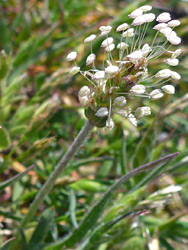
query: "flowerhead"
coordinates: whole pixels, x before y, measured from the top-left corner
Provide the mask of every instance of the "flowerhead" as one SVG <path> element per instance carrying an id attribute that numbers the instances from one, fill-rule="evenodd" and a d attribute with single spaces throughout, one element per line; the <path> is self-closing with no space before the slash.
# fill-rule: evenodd
<path id="1" fill-rule="evenodd" d="M 99 127 L 107 127 L 111 129 L 115 124 L 113 118 L 115 114 L 127 118 L 128 121 L 135 126 L 137 126 L 138 120 L 151 114 L 151 108 L 148 106 L 137 107 L 134 111 L 129 104 L 129 99 L 142 97 L 152 102 L 162 98 L 166 95 L 171 95 L 175 93 L 175 89 L 171 82 L 174 80 L 178 81 L 181 77 L 178 73 L 170 68 L 178 65 L 179 61 L 177 57 L 181 54 L 181 50 L 169 51 L 168 46 L 177 45 L 182 41 L 174 30 L 174 28 L 180 25 L 179 20 L 171 20 L 170 14 L 165 12 L 156 17 L 154 13 L 149 13 L 153 8 L 149 5 L 144 5 L 129 14 L 130 19 L 130 23 L 121 23 L 118 27 L 114 27 L 119 37 L 119 42 L 114 38 L 112 26 L 103 26 L 99 27 L 100 34 L 98 36 L 103 38 L 101 45 L 101 49 L 103 52 L 103 63 L 96 67 L 97 57 L 92 48 L 92 44 L 97 38 L 97 35 L 92 34 L 85 38 L 84 42 L 91 50 L 86 59 L 86 67 L 91 67 L 83 70 L 76 65 L 70 71 L 71 74 L 81 73 L 88 81 L 89 85 L 81 88 L 78 94 L 79 102 L 85 109 L 85 113 L 88 119 L 95 125 Z M 166 59 L 162 68 L 152 76 L 148 67 L 151 61 L 165 53 L 166 52 L 170 53 L 171 57 Z M 149 25 L 156 33 L 150 45 L 144 41 L 146 33 L 146 29 Z M 67 57 L 67 61 L 75 61 L 77 56 L 77 52 L 70 52 Z M 171 81 L 170 85 L 166 81 Z"/>

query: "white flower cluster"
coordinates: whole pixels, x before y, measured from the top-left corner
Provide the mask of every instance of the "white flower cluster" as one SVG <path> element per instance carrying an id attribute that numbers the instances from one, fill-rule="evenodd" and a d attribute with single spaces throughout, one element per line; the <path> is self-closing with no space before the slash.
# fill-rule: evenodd
<path id="1" fill-rule="evenodd" d="M 180 44 L 181 40 L 173 29 L 181 24 L 179 20 L 171 20 L 170 14 L 166 12 L 162 13 L 156 19 L 155 14 L 146 12 L 151 11 L 152 7 L 148 5 L 145 5 L 132 12 L 129 16 L 133 20 L 132 24 L 124 23 L 120 25 L 116 28 L 116 32 L 120 33 L 120 40 L 117 45 L 113 37 L 108 35 L 112 31 L 112 26 L 103 26 L 99 27 L 100 34 L 99 37 L 105 37 L 101 44 L 101 48 L 104 52 L 103 66 L 98 70 L 95 65 L 96 61 L 96 56 L 92 51 L 92 42 L 97 38 L 94 33 L 84 39 L 84 43 L 88 43 L 91 47 L 91 51 L 86 60 L 86 66 L 92 65 L 92 69 L 83 71 L 76 65 L 69 72 L 73 75 L 79 72 L 92 84 L 92 87 L 83 86 L 78 93 L 80 103 L 86 110 L 86 115 L 95 125 L 100 127 L 105 126 L 111 129 L 114 125 L 112 114 L 117 114 L 127 118 L 134 126 L 137 126 L 137 120 L 152 113 L 150 107 L 139 107 L 133 112 L 127 104 L 131 96 L 148 98 L 152 100 L 156 100 L 161 98 L 166 94 L 174 94 L 175 90 L 174 86 L 170 84 L 164 85 L 167 81 L 173 80 L 178 80 L 182 77 L 178 73 L 169 69 L 168 66 L 176 66 L 180 62 L 177 58 L 181 53 L 180 48 L 173 52 L 168 50 L 170 46 Z M 160 56 L 166 52 L 170 53 L 171 57 L 165 60 L 167 68 L 159 71 L 153 76 L 149 76 L 148 65 L 150 61 Z M 153 28 L 156 32 L 151 45 L 143 42 L 146 34 L 149 23 L 155 20 L 158 22 Z M 76 63 L 77 54 L 75 51 L 68 54 L 67 61 L 73 61 Z M 152 79 L 152 84 L 148 85 L 148 80 L 150 83 Z M 116 47 L 118 53 L 114 53 Z"/>

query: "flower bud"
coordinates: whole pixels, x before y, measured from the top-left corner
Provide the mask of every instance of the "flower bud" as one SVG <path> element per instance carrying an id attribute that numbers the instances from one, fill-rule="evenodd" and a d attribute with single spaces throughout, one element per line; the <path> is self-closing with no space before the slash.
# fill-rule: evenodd
<path id="1" fill-rule="evenodd" d="M 133 22 L 132 25 L 135 26 L 141 25 L 145 23 L 146 21 L 145 17 L 143 16 L 145 15 L 141 15 L 141 16 L 136 17 Z"/>
<path id="2" fill-rule="evenodd" d="M 145 22 L 149 23 L 150 22 L 154 21 L 155 17 L 155 14 L 151 13 L 147 14 L 144 14 L 143 17 L 145 18 Z"/>
<path id="3" fill-rule="evenodd" d="M 165 70 L 161 70 L 154 76 L 157 78 L 163 78 L 161 79 L 166 78 L 167 78 L 171 76 L 171 71 L 168 69 L 163 69 Z"/>
<path id="4" fill-rule="evenodd" d="M 171 27 L 176 27 L 180 25 L 181 24 L 179 20 L 173 20 L 169 22 L 168 21 L 168 26 Z"/>
<path id="5" fill-rule="evenodd" d="M 139 9 L 134 10 L 129 16 L 128 14 L 129 18 L 135 19 L 133 18 L 135 18 L 142 15 L 143 14 L 143 10 Z"/>
<path id="6" fill-rule="evenodd" d="M 143 6 L 142 6 L 138 9 L 140 9 L 144 12 L 150 11 L 152 8 L 153 7 L 149 5 L 145 5 Z"/>
<path id="7" fill-rule="evenodd" d="M 131 28 L 127 30 L 128 31 L 123 32 L 122 37 L 133 37 L 134 35 L 134 28 Z"/>
<path id="8" fill-rule="evenodd" d="M 173 85 L 166 85 L 161 88 L 164 93 L 170 94 L 174 94 L 175 93 L 175 89 Z"/>
<path id="9" fill-rule="evenodd" d="M 156 25 L 152 28 L 155 30 L 160 30 L 167 27 L 167 24 L 165 23 L 160 23 Z"/>
<path id="10" fill-rule="evenodd" d="M 105 107 L 101 107 L 96 113 L 95 115 L 98 117 L 104 117 L 108 115 L 108 109 Z"/>
<path id="11" fill-rule="evenodd" d="M 123 31 L 129 28 L 129 25 L 126 23 L 122 23 L 124 24 L 119 25 L 116 30 L 118 32 Z"/>
<path id="12" fill-rule="evenodd" d="M 102 32 L 110 32 L 112 28 L 111 26 L 102 26 L 98 28 L 100 29 L 99 30 Z"/>
<path id="13" fill-rule="evenodd" d="M 119 67 L 112 65 L 110 67 L 109 65 L 106 69 L 105 67 L 105 73 L 110 74 L 114 74 L 118 72 L 119 71 Z"/>
<path id="14" fill-rule="evenodd" d="M 106 127 L 110 129 L 113 129 L 114 125 L 114 120 L 113 122 L 112 118 L 108 118 L 106 121 Z"/>
<path id="15" fill-rule="evenodd" d="M 93 79 L 96 80 L 100 80 L 105 78 L 105 72 L 103 71 L 98 71 L 94 74 Z"/>
<path id="16" fill-rule="evenodd" d="M 157 17 L 156 21 L 161 22 L 167 22 L 171 20 L 171 17 L 169 13 L 165 12 L 163 13 L 162 13 Z"/>
<path id="17" fill-rule="evenodd" d="M 174 31 L 172 31 L 168 37 L 167 35 L 167 40 L 173 45 L 179 45 L 181 42 L 181 37 L 180 39 Z"/>
<path id="18" fill-rule="evenodd" d="M 79 101 L 81 105 L 81 106 L 85 107 L 89 104 L 89 100 L 88 96 L 82 96 L 84 97 L 79 97 Z"/>
<path id="19" fill-rule="evenodd" d="M 115 98 L 113 102 L 113 104 L 117 106 L 122 107 L 126 105 L 126 98 L 124 96 L 120 96 L 120 97 Z"/>
<path id="20" fill-rule="evenodd" d="M 84 43 L 92 42 L 92 41 L 96 39 L 96 35 L 94 34 L 91 35 L 86 38 L 85 37 Z"/>
<path id="21" fill-rule="evenodd" d="M 144 116 L 148 116 L 151 115 L 151 108 L 149 107 L 139 107 L 138 109 L 137 107 L 135 114 L 136 118 L 140 119 L 141 118 Z"/>
<path id="22" fill-rule="evenodd" d="M 129 114 L 128 117 L 127 117 L 129 121 L 132 125 L 137 126 L 137 120 L 133 114 Z"/>
<path id="23" fill-rule="evenodd" d="M 173 66 L 177 66 L 179 64 L 179 60 L 175 58 L 169 58 L 171 59 L 166 59 L 165 61 L 168 65 Z"/>
<path id="24" fill-rule="evenodd" d="M 174 71 L 171 71 L 171 77 L 176 80 L 180 80 L 181 78 L 180 74 Z"/>
<path id="25" fill-rule="evenodd" d="M 147 56 L 150 52 L 151 51 L 151 47 L 147 44 L 145 44 L 142 48 L 142 50 L 143 56 Z"/>
<path id="26" fill-rule="evenodd" d="M 90 89 L 86 86 L 84 86 L 79 90 L 78 95 L 80 97 L 88 96 L 90 93 Z"/>
<path id="27" fill-rule="evenodd" d="M 149 93 L 151 100 L 156 100 L 162 98 L 164 95 L 161 91 L 160 89 L 157 89 L 153 90 L 150 94 Z"/>
<path id="28" fill-rule="evenodd" d="M 144 94 L 146 90 L 144 85 L 138 84 L 134 86 L 130 89 L 130 92 L 132 92 L 136 94 Z"/>
<path id="29" fill-rule="evenodd" d="M 171 58 L 175 58 L 179 56 L 181 54 L 182 50 L 181 49 L 177 49 L 175 52 L 174 51 L 171 57 Z"/>
<path id="30" fill-rule="evenodd" d="M 122 42 L 117 45 L 117 49 L 123 50 L 128 48 L 129 46 L 127 43 L 123 42 Z"/>
<path id="31" fill-rule="evenodd" d="M 138 50 L 133 52 L 127 56 L 132 63 L 135 63 L 139 60 L 143 58 L 143 52 L 140 50 Z"/>
<path id="32" fill-rule="evenodd" d="M 89 55 L 86 60 L 86 65 L 88 65 L 94 62 L 96 58 L 96 55 L 92 53 L 92 54 Z"/>
<path id="33" fill-rule="evenodd" d="M 110 37 L 106 39 L 102 42 L 101 47 L 106 47 L 113 43 L 113 39 L 114 38 Z"/>
<path id="34" fill-rule="evenodd" d="M 170 35 L 172 31 L 173 30 L 169 27 L 164 28 L 160 29 L 160 33 L 161 33 L 166 37 Z"/>
<path id="35" fill-rule="evenodd" d="M 73 67 L 70 71 L 70 74 L 73 75 L 77 74 L 80 70 L 80 67 L 75 67 L 77 66 Z"/>
<path id="36" fill-rule="evenodd" d="M 77 56 L 77 52 L 73 51 L 74 52 L 69 53 L 66 58 L 67 61 L 74 61 L 75 60 Z"/>
<path id="37" fill-rule="evenodd" d="M 113 44 L 108 45 L 105 49 L 105 51 L 110 52 L 115 48 L 115 44 L 111 43 Z"/>
<path id="38" fill-rule="evenodd" d="M 126 117 L 128 116 L 128 111 L 123 109 L 120 109 L 116 110 L 116 113 L 121 116 Z"/>

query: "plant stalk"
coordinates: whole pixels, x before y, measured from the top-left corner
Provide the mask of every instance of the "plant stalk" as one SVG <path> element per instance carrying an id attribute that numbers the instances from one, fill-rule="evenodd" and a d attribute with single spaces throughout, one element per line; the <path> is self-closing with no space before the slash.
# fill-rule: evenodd
<path id="1" fill-rule="evenodd" d="M 73 143 L 65 154 L 61 159 L 55 168 L 36 196 L 30 207 L 28 212 L 23 220 L 21 224 L 22 227 L 25 227 L 27 223 L 31 220 L 35 213 L 46 197 L 52 189 L 55 183 L 58 178 L 63 172 L 67 166 L 68 164 L 79 149 L 83 142 L 84 142 L 88 135 L 91 131 L 93 127 L 93 126 L 89 120 L 87 120 L 85 124 Z"/>

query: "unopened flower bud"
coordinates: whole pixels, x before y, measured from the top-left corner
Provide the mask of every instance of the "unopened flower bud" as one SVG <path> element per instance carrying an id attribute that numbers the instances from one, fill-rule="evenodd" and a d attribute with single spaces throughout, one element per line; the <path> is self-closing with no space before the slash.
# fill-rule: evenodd
<path id="1" fill-rule="evenodd" d="M 173 85 L 166 85 L 161 88 L 164 93 L 170 94 L 174 94 L 175 93 L 175 89 Z"/>
<path id="2" fill-rule="evenodd" d="M 166 78 L 167 78 L 171 76 L 171 71 L 168 69 L 163 69 L 165 70 L 161 70 L 154 76 L 157 78 L 163 78 L 161 79 Z"/>
<path id="3" fill-rule="evenodd" d="M 101 107 L 96 113 L 95 115 L 98 117 L 104 117 L 108 115 L 108 109 L 105 107 Z"/>
<path id="4" fill-rule="evenodd" d="M 177 49 L 175 52 L 174 51 L 171 57 L 171 58 L 175 58 L 179 56 L 181 54 L 182 50 L 181 49 Z"/>
<path id="5" fill-rule="evenodd" d="M 163 13 L 162 13 L 157 17 L 156 21 L 161 22 L 167 22 L 171 20 L 171 17 L 169 13 L 165 12 Z"/>
<path id="6" fill-rule="evenodd" d="M 124 32 L 123 31 L 122 37 L 133 37 L 134 35 L 134 28 L 131 28 L 129 29 Z"/>
<path id="7" fill-rule="evenodd" d="M 169 22 L 168 21 L 168 26 L 171 27 L 176 27 L 180 25 L 181 24 L 179 20 L 173 20 Z"/>
<path id="8" fill-rule="evenodd" d="M 150 52 L 151 51 L 151 47 L 147 44 L 145 44 L 142 48 L 142 50 L 143 56 L 147 56 Z"/>
<path id="9" fill-rule="evenodd" d="M 180 80 L 181 78 L 180 74 L 174 71 L 171 71 L 171 77 L 176 80 Z"/>
<path id="10" fill-rule="evenodd" d="M 135 26 L 141 25 L 145 23 L 146 21 L 145 17 L 143 16 L 145 15 L 141 15 L 141 16 L 136 17 L 133 22 L 132 25 Z"/>
<path id="11" fill-rule="evenodd" d="M 84 97 L 79 97 L 79 101 L 81 105 L 81 106 L 85 107 L 89 104 L 89 100 L 88 96 L 82 96 Z"/>
<path id="12" fill-rule="evenodd" d="M 114 74 L 118 72 L 119 71 L 119 67 L 112 65 L 110 67 L 109 65 L 106 69 L 105 67 L 105 72 L 108 74 Z"/>
<path id="13" fill-rule="evenodd" d="M 105 51 L 110 52 L 113 50 L 114 50 L 115 46 L 115 44 L 111 43 L 113 44 L 108 45 L 105 49 Z"/>
<path id="14" fill-rule="evenodd" d="M 144 94 L 146 90 L 144 85 L 138 84 L 134 86 L 130 89 L 130 92 L 132 92 L 136 94 Z"/>
<path id="15" fill-rule="evenodd" d="M 77 56 L 77 52 L 73 51 L 74 52 L 69 53 L 66 58 L 68 62 L 69 61 L 74 61 L 75 60 Z"/>
<path id="16" fill-rule="evenodd" d="M 96 58 L 96 55 L 92 53 L 92 54 L 89 55 L 86 60 L 86 65 L 88 65 L 94 62 Z"/>
<path id="17" fill-rule="evenodd" d="M 151 115 L 151 108 L 149 107 L 139 107 L 138 109 L 137 107 L 135 114 L 136 118 L 140 119 L 141 118 L 144 116 L 148 116 Z"/>
<path id="18" fill-rule="evenodd" d="M 129 114 L 128 117 L 127 117 L 129 121 L 132 125 L 137 126 L 137 120 L 133 114 Z"/>
<path id="19" fill-rule="evenodd" d="M 102 26 L 98 29 L 102 32 L 110 32 L 112 28 L 111 26 Z"/>
<path id="20" fill-rule="evenodd" d="M 145 18 L 145 22 L 149 23 L 150 22 L 154 21 L 155 17 L 155 14 L 151 13 L 147 14 L 144 14 L 143 17 Z"/>
<path id="21" fill-rule="evenodd" d="M 162 29 L 167 27 L 167 24 L 165 23 L 160 23 L 156 25 L 152 28 L 155 30 L 159 30 L 158 31 Z"/>
<path id="22" fill-rule="evenodd" d="M 129 18 L 135 19 L 133 18 L 135 18 L 142 15 L 143 14 L 143 10 L 139 9 L 134 10 L 129 16 L 128 14 Z"/>
<path id="23" fill-rule="evenodd" d="M 88 96 L 90 93 L 90 89 L 86 86 L 84 86 L 79 90 L 78 95 L 80 97 Z"/>
<path id="24" fill-rule="evenodd" d="M 122 42 L 117 45 L 117 49 L 123 50 L 128 48 L 129 46 L 127 43 L 123 42 Z"/>
<path id="25" fill-rule="evenodd" d="M 173 66 L 177 66 L 179 64 L 179 60 L 175 58 L 169 58 L 171 59 L 166 59 L 165 61 L 168 65 Z"/>
<path id="26" fill-rule="evenodd" d="M 127 56 L 132 63 L 134 63 L 138 61 L 143 58 L 143 52 L 140 50 L 138 50 L 133 52 Z"/>
<path id="27" fill-rule="evenodd" d="M 106 47 L 113 43 L 113 39 L 114 38 L 110 37 L 106 39 L 102 42 L 101 47 Z"/>
<path id="28" fill-rule="evenodd" d="M 113 104 L 116 106 L 122 107 L 126 105 L 126 98 L 124 96 L 120 96 L 120 97 L 115 98 Z"/>
<path id="29" fill-rule="evenodd" d="M 70 74 L 73 75 L 77 74 L 80 70 L 80 67 L 75 67 L 77 66 L 73 67 L 70 71 Z"/>
<path id="30" fill-rule="evenodd" d="M 116 30 L 118 32 L 123 31 L 129 28 L 129 25 L 126 23 L 122 23 L 124 24 L 119 25 Z"/>
<path id="31" fill-rule="evenodd" d="M 138 8 L 140 9 L 144 12 L 150 11 L 152 8 L 153 7 L 149 5 L 145 5 Z"/>
<path id="32" fill-rule="evenodd" d="M 150 94 L 151 101 L 152 100 L 157 100 L 163 97 L 164 95 L 160 89 L 157 89 L 153 90 Z"/>
<path id="33" fill-rule="evenodd" d="M 103 71 L 98 71 L 94 74 L 93 79 L 96 80 L 100 80 L 105 78 L 105 72 Z"/>
<path id="34" fill-rule="evenodd" d="M 92 41 L 96 39 L 96 35 L 94 34 L 91 35 L 86 38 L 85 37 L 84 43 L 92 42 Z"/>
<path id="35" fill-rule="evenodd" d="M 110 129 L 113 129 L 114 125 L 114 120 L 113 122 L 112 118 L 108 118 L 106 121 L 106 127 Z"/>
<path id="36" fill-rule="evenodd" d="M 167 40 L 173 45 L 179 45 L 181 42 L 181 37 L 180 39 L 174 31 L 172 31 L 168 37 L 167 35 Z"/>
<path id="37" fill-rule="evenodd" d="M 120 109 L 116 110 L 116 113 L 121 116 L 126 117 L 128 116 L 128 111 L 123 109 Z"/>
<path id="38" fill-rule="evenodd" d="M 173 30 L 169 27 L 165 27 L 165 28 L 160 29 L 160 33 L 161 33 L 166 37 L 170 35 L 172 31 Z"/>

